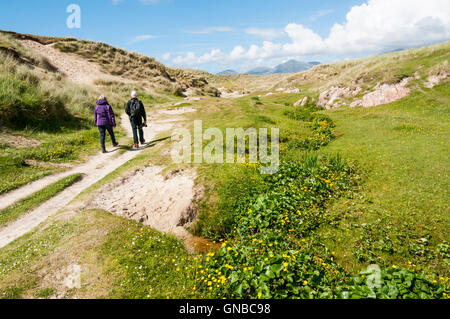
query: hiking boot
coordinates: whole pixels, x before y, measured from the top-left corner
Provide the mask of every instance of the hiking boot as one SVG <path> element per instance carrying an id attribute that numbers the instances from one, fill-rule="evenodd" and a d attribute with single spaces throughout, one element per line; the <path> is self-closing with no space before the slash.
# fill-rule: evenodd
<path id="1" fill-rule="evenodd" d="M 146 141 L 144 140 L 140 142 L 141 144 L 142 145 L 146 143 Z"/>
<path id="2" fill-rule="evenodd" d="M 106 149 L 102 149 L 102 153 L 104 154 L 107 153 Z"/>
<path id="3" fill-rule="evenodd" d="M 113 147 L 116 147 L 120 144 L 116 142 L 114 144 L 113 142 Z"/>

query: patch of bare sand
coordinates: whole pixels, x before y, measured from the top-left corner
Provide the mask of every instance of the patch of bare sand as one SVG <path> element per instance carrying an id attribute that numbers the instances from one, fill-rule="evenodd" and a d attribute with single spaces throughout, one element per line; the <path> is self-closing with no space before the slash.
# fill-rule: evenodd
<path id="1" fill-rule="evenodd" d="M 95 80 L 101 79 L 107 81 L 125 82 L 124 78 L 108 74 L 100 70 L 100 66 L 96 63 L 90 62 L 74 54 L 64 53 L 56 49 L 51 45 L 43 45 L 37 42 L 29 40 L 22 40 L 21 43 L 27 49 L 35 51 L 46 57 L 52 65 L 56 67 L 60 73 L 64 74 L 70 80 L 80 84 L 93 85 Z"/>
<path id="2" fill-rule="evenodd" d="M 2 130 L 1 132 L 0 130 L 0 144 L 5 144 L 12 147 L 19 149 L 24 148 L 40 146 L 41 142 L 33 139 L 26 138 L 22 136 L 14 134 L 12 134 L 6 131 Z"/>
<path id="3" fill-rule="evenodd" d="M 170 115 L 179 115 L 188 113 L 192 113 L 198 111 L 194 108 L 186 107 L 182 107 L 180 108 L 165 110 L 163 110 L 159 111 L 159 114 Z"/>
<path id="4" fill-rule="evenodd" d="M 161 174 L 163 167 L 151 166 L 139 170 L 117 180 L 105 186 L 93 195 L 92 199 L 84 209 L 101 209 L 120 216 L 137 221 L 161 232 L 170 233 L 181 239 L 187 240 L 190 236 L 184 226 L 189 225 L 195 217 L 195 211 L 192 206 L 195 198 L 199 194 L 194 188 L 195 172 L 191 171 L 177 171 L 165 177 Z"/>

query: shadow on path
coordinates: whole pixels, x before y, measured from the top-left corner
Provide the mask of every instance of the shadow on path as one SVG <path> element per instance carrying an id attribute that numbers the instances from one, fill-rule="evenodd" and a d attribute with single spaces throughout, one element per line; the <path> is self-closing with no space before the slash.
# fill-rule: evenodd
<path id="1" fill-rule="evenodd" d="M 132 151 L 132 152 L 139 151 L 149 148 L 153 147 L 160 142 L 165 141 L 172 138 L 169 136 L 167 137 L 161 138 L 159 139 L 144 143 L 143 146 L 140 147 L 136 149 L 134 149 L 130 146 L 122 145 L 120 145 L 114 149 L 110 151 L 105 152 L 107 153 L 113 153 L 119 151 L 119 150 Z"/>
<path id="2" fill-rule="evenodd" d="M 167 136 L 169 137 L 166 137 L 151 141 L 144 144 L 144 146 L 143 146 L 136 150 L 141 150 L 153 147 L 160 142 L 165 141 L 172 138 L 170 137 L 172 136 Z"/>

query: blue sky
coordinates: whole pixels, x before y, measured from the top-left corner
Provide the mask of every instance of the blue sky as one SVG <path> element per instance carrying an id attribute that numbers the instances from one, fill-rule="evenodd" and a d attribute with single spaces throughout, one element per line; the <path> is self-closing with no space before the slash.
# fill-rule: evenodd
<path id="1" fill-rule="evenodd" d="M 270 0 L 93 0 L 16 0 L 1 2 L 0 7 L 0 29 L 26 33 L 57 36 L 69 36 L 103 42 L 151 56 L 169 65 L 204 69 L 211 72 L 217 72 L 228 68 L 245 71 L 253 67 L 263 65 L 272 66 L 292 58 L 307 61 L 327 62 L 364 56 L 397 49 L 425 45 L 450 39 L 450 0 L 342 0 L 338 1 Z M 71 4 L 78 4 L 81 8 L 81 29 L 69 29 L 66 25 L 66 8 Z"/>

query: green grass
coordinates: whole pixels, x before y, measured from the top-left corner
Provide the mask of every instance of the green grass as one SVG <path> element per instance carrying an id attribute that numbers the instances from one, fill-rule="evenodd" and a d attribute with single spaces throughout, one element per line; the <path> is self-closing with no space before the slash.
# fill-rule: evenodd
<path id="1" fill-rule="evenodd" d="M 55 295 L 55 290 L 51 288 L 43 288 L 35 294 L 35 297 L 43 299 L 47 299 L 54 295 Z"/>
<path id="2" fill-rule="evenodd" d="M 445 283 L 448 278 L 448 246 L 445 230 L 449 228 L 445 213 L 448 183 L 445 177 L 447 170 L 448 146 L 444 137 L 448 135 L 447 86 L 443 85 L 432 91 L 412 94 L 410 98 L 392 105 L 369 109 L 340 110 L 318 112 L 312 105 L 294 110 L 291 105 L 298 96 L 273 96 L 261 99 L 246 97 L 216 107 L 201 104 L 204 127 L 269 127 L 273 125 L 281 129 L 281 160 L 288 165 L 314 167 L 319 164 L 313 155 L 304 155 L 311 150 L 316 150 L 336 168 L 332 170 L 324 166 L 314 175 L 290 180 L 291 170 L 280 170 L 280 181 L 270 186 L 255 168 L 236 165 L 199 165 L 199 183 L 205 185 L 206 196 L 200 204 L 201 213 L 198 221 L 192 229 L 196 234 L 217 240 L 228 240 L 227 248 L 211 256 L 203 267 L 210 269 L 209 275 L 218 280 L 218 272 L 226 277 L 217 286 L 200 281 L 198 285 L 203 293 L 230 298 L 298 298 L 369 297 L 373 292 L 365 286 L 364 275 L 357 275 L 371 263 L 378 263 L 382 268 L 383 288 L 375 293 L 378 298 L 445 298 Z M 396 171 L 395 167 L 413 160 L 418 165 L 416 178 L 427 178 L 429 184 L 419 193 L 424 184 L 402 185 L 410 196 L 406 201 L 400 187 L 385 177 L 394 175 L 408 179 L 414 176 L 413 172 Z M 306 194 L 291 193 L 289 187 L 301 188 L 317 179 L 345 188 L 335 196 L 327 193 L 327 187 L 307 185 Z M 374 201 L 381 210 L 392 197 L 396 204 L 404 204 L 395 208 L 396 214 L 382 210 L 375 212 Z M 386 191 L 377 198 L 368 195 L 368 189 L 374 189 L 371 178 Z M 341 175 L 347 179 L 354 175 L 356 183 L 351 188 L 333 179 Z M 359 200 L 360 204 L 355 210 L 365 208 L 359 215 L 346 219 L 348 211 L 353 212 L 353 203 Z M 404 218 L 405 210 L 413 206 L 413 200 L 418 205 L 412 218 Z M 310 207 L 304 205 L 319 199 L 325 198 L 325 203 Z M 345 165 L 350 165 L 356 170 L 347 177 Z M 358 149 L 360 157 L 350 156 L 351 147 Z M 296 210 L 309 214 L 297 221 Z M 421 200 L 424 192 L 429 192 L 430 201 Z M 427 141 L 429 135 L 439 136 L 437 141 Z M 432 144 L 433 156 L 428 155 L 428 144 Z M 411 142 L 423 138 L 421 147 Z M 394 188 L 399 192 L 397 199 L 391 193 Z M 349 232 L 349 224 L 360 230 Z M 328 177 L 319 172 L 333 173 Z M 428 126 L 426 132 L 418 126 Z M 311 260 L 323 260 L 318 265 Z M 408 285 L 413 279 L 418 285 Z M 419 135 L 410 141 L 411 134 Z M 422 177 L 425 168 L 430 171 Z M 433 208 L 431 202 L 440 203 Z M 373 166 L 367 166 L 367 158 Z M 283 228 L 290 224 L 292 229 Z"/>
<path id="3" fill-rule="evenodd" d="M 448 138 L 450 131 L 448 124 L 450 119 L 448 106 L 450 95 L 448 82 L 432 89 L 421 92 L 414 91 L 411 96 L 393 104 L 367 109 L 345 109 L 328 112 L 335 122 L 342 137 L 324 149 L 325 152 L 340 152 L 347 158 L 358 162 L 365 172 L 366 180 L 361 189 L 360 197 L 339 200 L 329 210 L 335 214 L 336 222 L 332 227 L 324 227 L 323 232 L 327 236 L 326 244 L 335 250 L 349 269 L 355 269 L 372 262 L 408 266 L 410 262 L 420 268 L 437 271 L 448 276 L 450 263 L 448 247 L 448 231 L 450 224 L 448 210 L 449 170 L 448 159 L 450 154 Z"/>
<path id="4" fill-rule="evenodd" d="M 1 54 L 0 75 L 0 123 L 9 126 L 16 128 L 23 128 L 27 126 L 46 128 L 51 128 L 53 123 L 58 122 L 71 122 L 70 116 L 65 107 L 65 102 L 62 96 L 46 94 L 41 88 L 39 78 L 23 68 L 17 68 L 13 59 Z"/>
<path id="5" fill-rule="evenodd" d="M 287 100 L 281 98 L 281 96 L 264 98 L 256 100 L 250 96 L 237 99 L 220 100 L 220 104 L 213 100 L 205 100 L 196 104 L 201 112 L 184 115 L 196 119 L 202 119 L 204 128 L 213 127 L 220 128 L 224 134 L 226 129 L 232 127 L 237 128 L 241 127 L 245 129 L 250 127 L 257 128 L 280 128 L 280 156 L 282 160 L 299 161 L 307 148 L 301 147 L 308 138 L 313 138 L 313 133 L 308 122 L 299 121 L 285 113 L 293 110 L 291 104 L 298 99 L 298 95 L 285 95 Z M 239 165 L 229 164 L 216 164 L 212 165 L 200 165 L 197 169 L 199 176 L 197 182 L 205 187 L 205 197 L 200 206 L 199 222 L 193 229 L 201 235 L 200 227 L 205 229 L 214 228 L 221 224 L 215 219 L 227 218 L 226 211 L 233 209 L 235 200 L 239 197 L 241 186 L 246 187 L 244 182 L 249 176 L 241 174 L 241 169 Z M 214 236 L 210 230 L 202 235 Z M 227 192 L 227 185 L 232 185 Z M 259 178 L 252 175 L 251 178 Z M 218 212 L 219 207 L 223 208 Z"/>
<path id="6" fill-rule="evenodd" d="M 413 90 L 410 96 L 392 104 L 366 109 L 360 108 L 350 109 L 346 108 L 320 113 L 330 117 L 336 126 L 333 130 L 335 137 L 332 142 L 321 146 L 320 154 L 332 154 L 339 153 L 348 161 L 357 163 L 364 178 L 357 195 L 342 198 L 330 204 L 329 212 L 335 217 L 320 228 L 324 243 L 337 253 L 339 260 L 348 271 L 356 273 L 372 262 L 387 266 L 393 264 L 404 267 L 412 265 L 420 269 L 448 276 L 450 260 L 447 231 L 450 223 L 448 212 L 449 134 L 449 89 L 448 82 L 431 89 Z M 301 114 L 295 115 L 291 106 L 299 95 L 276 95 L 258 99 L 249 97 L 218 103 L 213 107 L 208 105 L 209 101 L 198 105 L 202 110 L 201 116 L 205 127 L 281 127 L 281 160 L 300 161 L 304 152 L 299 143 L 312 136 L 307 122 L 298 122 L 293 118 L 302 118 Z M 206 196 L 201 205 L 200 219 L 193 231 L 214 238 L 226 235 L 231 227 L 220 227 L 228 218 L 226 212 L 236 208 L 235 202 L 248 187 L 246 181 L 251 178 L 247 173 L 243 173 L 234 165 L 205 165 L 199 167 L 200 176 L 197 183 L 206 185 Z"/>
<path id="7" fill-rule="evenodd" d="M 118 279 L 113 283 L 108 297 L 126 299 L 164 299 L 195 298 L 197 294 L 194 288 L 195 280 L 196 264 L 200 264 L 200 260 L 194 259 L 195 257 L 187 253 L 182 243 L 174 237 L 163 235 L 147 227 L 143 227 L 138 224 L 134 224 L 129 229 L 122 229 L 109 233 L 104 244 L 100 248 L 100 254 L 109 257 L 111 262 L 104 275 Z"/>
<path id="8" fill-rule="evenodd" d="M 393 290 L 378 291 L 377 296 L 385 298 L 397 298 L 402 295 L 408 298 L 442 297 L 440 290 L 430 278 L 442 284 L 449 281 L 450 252 L 447 233 L 449 227 L 448 208 L 449 108 L 449 82 L 431 89 L 414 89 L 409 97 L 392 104 L 366 109 L 361 108 L 324 111 L 312 115 L 304 108 L 293 109 L 292 105 L 301 95 L 275 95 L 261 98 L 247 97 L 213 103 L 207 100 L 195 104 L 202 111 L 192 115 L 192 119 L 203 119 L 203 127 L 217 127 L 223 130 L 227 127 L 279 127 L 281 131 L 281 160 L 301 163 L 304 152 L 311 148 L 324 156 L 338 154 L 357 167 L 362 179 L 355 190 L 331 201 L 326 205 L 325 218 L 307 240 L 316 257 L 334 261 L 329 265 L 341 266 L 345 280 L 339 283 L 349 282 L 351 275 L 360 284 L 365 281 L 356 275 L 373 262 L 381 266 L 386 285 L 400 285 Z M 273 296 L 277 289 L 262 282 L 261 275 L 246 278 L 247 286 L 241 287 L 243 267 L 263 261 L 248 250 L 252 243 L 234 233 L 237 219 L 236 213 L 252 206 L 255 194 L 266 193 L 264 183 L 255 170 L 235 165 L 199 165 L 197 183 L 205 186 L 205 196 L 201 203 L 199 221 L 191 228 L 195 233 L 209 238 L 230 240 L 231 254 L 226 251 L 220 255 L 221 261 L 216 266 L 209 264 L 210 268 L 240 279 L 213 290 L 213 296 L 218 293 L 230 298 L 237 297 Z M 331 129 L 328 140 L 306 146 L 304 142 L 317 137 L 315 132 L 324 120 Z M 405 288 L 401 285 L 411 277 L 417 276 L 417 282 L 425 280 L 429 295 L 420 286 Z M 372 293 L 350 285 L 351 295 L 360 297 Z M 427 68 L 440 61 L 442 55 L 440 50 L 438 56 L 428 58 Z M 256 283 L 250 284 L 252 277 L 264 287 L 258 291 Z M 254 238 L 270 242 L 260 233 Z M 395 283 L 388 284 L 388 278 L 397 278 Z M 225 264 L 233 265 L 235 270 L 226 269 Z M 317 284 L 311 287 L 317 297 Z M 208 286 L 203 286 L 204 292 L 208 293 Z M 233 255 L 246 256 L 244 260 Z M 325 254 L 318 248 L 325 247 Z M 301 292 L 293 289 L 293 295 Z M 398 68 L 409 68 L 406 64 Z M 329 259 L 331 250 L 335 254 Z M 309 87 L 306 92 L 314 92 Z M 287 202 L 289 197 L 280 201 Z"/>
<path id="9" fill-rule="evenodd" d="M 66 188 L 81 180 L 83 175 L 79 174 L 75 174 L 64 178 L 27 197 L 4 209 L 0 211 L 0 226 L 4 225 L 18 218 L 25 213 L 35 208 L 44 202 L 55 196 Z"/>
<path id="10" fill-rule="evenodd" d="M 44 177 L 51 174 L 55 172 L 55 170 L 50 168 L 46 168 L 29 166 L 10 166 L 6 164 L 0 165 L 0 174 L 2 182 L 0 184 L 0 193 L 4 193 L 15 189 L 26 184 Z"/>
<path id="11" fill-rule="evenodd" d="M 99 148 L 99 135 L 98 131 L 95 127 L 86 125 L 83 129 L 68 128 L 61 127 L 57 132 L 47 132 L 28 130 L 15 130 L 14 133 L 26 139 L 38 140 L 41 144 L 37 146 L 33 146 L 17 148 L 10 145 L 5 145 L 0 150 L 0 194 L 14 189 L 47 175 L 61 171 L 63 168 L 57 165 L 59 164 L 82 160 L 89 154 L 96 152 Z M 120 129 L 116 131 L 116 138 L 122 138 L 124 134 Z"/>
<path id="12" fill-rule="evenodd" d="M 124 219 L 99 210 L 90 210 L 72 214 L 63 213 L 53 217 L 42 227 L 24 236 L 0 250 L 0 298 L 46 298 L 57 293 L 65 298 L 125 298 L 130 299 L 163 298 L 200 298 L 201 296 L 194 288 L 194 280 L 195 266 L 201 261 L 187 253 L 182 244 L 172 236 L 164 235 L 136 222 Z M 69 290 L 62 287 L 58 281 L 47 280 L 60 273 L 64 276 L 64 271 L 71 264 L 83 265 L 81 274 L 82 288 Z"/>

